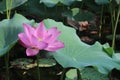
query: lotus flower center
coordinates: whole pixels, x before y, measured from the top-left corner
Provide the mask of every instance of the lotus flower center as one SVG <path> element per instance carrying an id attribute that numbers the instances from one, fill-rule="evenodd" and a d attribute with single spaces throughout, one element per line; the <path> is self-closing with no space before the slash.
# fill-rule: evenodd
<path id="1" fill-rule="evenodd" d="M 40 41 L 43 41 L 43 39 L 41 38 L 37 39 Z"/>

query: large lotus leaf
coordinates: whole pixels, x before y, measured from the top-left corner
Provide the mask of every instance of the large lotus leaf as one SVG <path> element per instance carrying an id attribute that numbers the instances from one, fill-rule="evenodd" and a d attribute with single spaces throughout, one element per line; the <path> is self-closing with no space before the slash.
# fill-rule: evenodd
<path id="1" fill-rule="evenodd" d="M 79 68 L 81 69 L 87 66 L 92 66 L 96 68 L 99 72 L 107 74 L 111 69 L 116 68 L 120 68 L 120 61 L 118 59 L 116 60 L 110 57 L 103 49 L 103 45 L 102 45 L 98 42 L 97 42 L 93 45 L 91 45 L 91 46 L 84 43 L 80 40 L 76 34 L 75 30 L 74 29 L 64 25 L 60 22 L 56 22 L 53 20 L 47 19 L 49 20 L 44 20 L 44 22 L 46 26 L 46 27 L 50 27 L 57 26 L 58 28 L 61 32 L 62 33 L 60 37 L 59 38 L 63 43 L 64 41 L 65 47 L 65 48 L 58 50 L 55 52 L 51 52 L 55 58 L 58 62 L 60 64 L 65 68 L 72 67 Z"/>
<path id="2" fill-rule="evenodd" d="M 11 9 L 19 6 L 23 4 L 29 0 L 8 0 L 7 0 L 8 2 L 8 7 Z M 6 0 L 3 0 L 2 1 L 1 3 L 0 1 L 0 12 L 7 10 L 6 9 Z M 11 2 L 12 1 L 12 6 L 10 6 Z"/>
<path id="3" fill-rule="evenodd" d="M 28 23 L 31 24 L 35 21 L 32 20 L 30 21 L 26 19 L 26 18 L 19 14 L 15 14 L 13 18 L 11 19 L 4 19 L 4 20 L 0 22 L 0 56 L 4 55 L 5 53 L 11 49 L 13 45 L 17 42 L 18 38 L 18 33 L 22 32 L 23 30 L 22 24 L 24 23 Z"/>
<path id="4" fill-rule="evenodd" d="M 83 1 L 81 0 L 40 0 L 40 3 L 44 3 L 47 7 L 52 7 L 56 5 L 56 4 L 60 2 L 61 3 L 65 5 L 70 5 L 75 1 Z"/>

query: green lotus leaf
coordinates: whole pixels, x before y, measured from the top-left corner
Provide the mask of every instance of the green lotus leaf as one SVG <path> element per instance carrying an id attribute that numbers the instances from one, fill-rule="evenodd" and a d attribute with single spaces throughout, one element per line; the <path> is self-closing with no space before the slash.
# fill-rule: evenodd
<path id="1" fill-rule="evenodd" d="M 55 20 L 48 19 L 46 20 L 44 20 L 44 22 L 47 28 L 49 28 L 55 26 L 61 31 L 61 34 L 59 38 L 63 43 L 64 41 L 65 47 L 65 48 L 58 50 L 54 52 L 51 52 L 51 55 L 52 53 L 55 59 L 56 59 L 58 63 L 62 65 L 64 68 L 73 67 L 82 69 L 83 68 L 88 66 L 92 66 L 100 72 L 105 74 L 109 74 L 107 73 L 114 68 L 116 68 L 120 69 L 120 60 L 119 60 L 115 58 L 110 57 L 103 49 L 103 45 L 102 45 L 98 42 L 97 42 L 93 45 L 88 45 L 82 42 L 76 34 L 76 31 L 74 29 L 67 26 L 63 25 L 63 23 L 54 21 Z M 104 47 L 106 45 L 105 43 Z"/>
<path id="2" fill-rule="evenodd" d="M 22 32 L 23 30 L 22 24 L 25 23 L 32 24 L 35 22 L 32 20 L 30 21 L 26 19 L 26 18 L 19 14 L 15 14 L 13 18 L 11 19 L 5 19 L 1 21 L 0 22 L 0 56 L 1 56 L 7 53 L 14 45 L 16 43 L 18 39 L 18 33 Z"/>

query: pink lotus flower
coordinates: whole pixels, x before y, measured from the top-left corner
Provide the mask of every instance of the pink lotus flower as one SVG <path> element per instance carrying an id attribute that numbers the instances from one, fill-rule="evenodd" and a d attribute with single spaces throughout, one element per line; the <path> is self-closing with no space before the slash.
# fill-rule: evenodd
<path id="1" fill-rule="evenodd" d="M 61 32 L 57 30 L 57 27 L 53 27 L 47 30 L 46 30 L 44 25 L 42 21 L 41 24 L 40 22 L 37 28 L 34 28 L 27 24 L 23 24 L 24 29 L 24 33 L 22 33 L 18 34 L 18 36 L 21 42 L 21 46 L 22 45 L 26 48 L 27 48 L 26 52 L 27 56 L 33 56 L 38 54 L 39 53 L 39 49 L 40 50 L 55 51 L 59 49 L 64 47 L 64 45 L 61 41 L 57 40 L 58 36 L 62 33 Z"/>

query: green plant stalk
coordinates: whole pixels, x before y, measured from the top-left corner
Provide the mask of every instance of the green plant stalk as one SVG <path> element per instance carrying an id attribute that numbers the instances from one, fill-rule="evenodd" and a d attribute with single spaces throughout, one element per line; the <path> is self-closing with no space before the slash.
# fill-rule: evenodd
<path id="1" fill-rule="evenodd" d="M 80 70 L 78 68 L 77 71 L 78 80 L 82 80 L 81 73 L 80 75 Z"/>
<path id="2" fill-rule="evenodd" d="M 9 12 L 8 14 L 9 16 L 9 20 L 10 18 L 11 12 L 12 4 L 12 0 L 10 0 Z"/>
<path id="3" fill-rule="evenodd" d="M 39 55 L 37 55 L 37 70 L 38 80 L 40 80 L 40 74 L 39 63 Z"/>
<path id="4" fill-rule="evenodd" d="M 115 23 L 113 35 L 112 42 L 112 47 L 114 50 L 115 44 L 116 34 L 117 26 L 120 14 L 120 3 L 119 5 L 117 15 Z"/>
<path id="5" fill-rule="evenodd" d="M 63 4 L 62 6 L 63 12 L 65 12 L 65 8 Z M 66 21 L 63 17 L 63 23 L 67 22 Z"/>
<path id="6" fill-rule="evenodd" d="M 65 68 L 63 68 L 62 74 L 60 78 L 60 80 L 64 80 L 65 76 L 64 78 L 66 71 L 67 73 L 67 69 Z"/>
<path id="7" fill-rule="evenodd" d="M 12 4 L 12 0 L 6 0 L 6 13 L 7 19 L 10 19 L 11 10 Z M 9 3 L 10 3 L 10 4 L 9 5 Z"/>
<path id="8" fill-rule="evenodd" d="M 114 32 L 114 28 L 115 16 L 113 12 L 113 9 L 111 1 L 110 4 L 110 11 L 111 17 L 112 29 L 112 35 Z"/>
<path id="9" fill-rule="evenodd" d="M 86 0 L 82 0 L 82 2 L 80 8 L 81 10 L 84 4 L 85 4 Z"/>
<path id="10" fill-rule="evenodd" d="M 9 18 L 9 9 L 8 4 L 8 0 L 6 0 L 6 14 L 8 20 Z"/>
<path id="11" fill-rule="evenodd" d="M 99 33 L 99 37 L 100 39 L 102 35 L 101 34 L 102 27 L 103 15 L 104 5 L 102 5 L 102 7 L 100 19 L 100 24 L 99 28 L 100 28 Z"/>
<path id="12" fill-rule="evenodd" d="M 9 54 L 8 52 L 5 56 L 5 63 L 6 75 L 5 80 L 10 80 L 9 77 Z"/>
<path id="13" fill-rule="evenodd" d="M 9 51 L 5 56 L 5 63 L 6 75 L 5 80 L 10 80 L 9 75 Z M 10 0 L 10 6 L 7 5 L 9 5 L 8 2 L 9 4 L 8 0 L 6 0 L 6 15 L 7 19 L 10 19 L 11 9 L 10 11 L 12 4 L 12 0 Z"/>
<path id="14" fill-rule="evenodd" d="M 48 7 L 44 6 L 45 16 L 43 17 L 47 18 L 47 8 Z"/>

